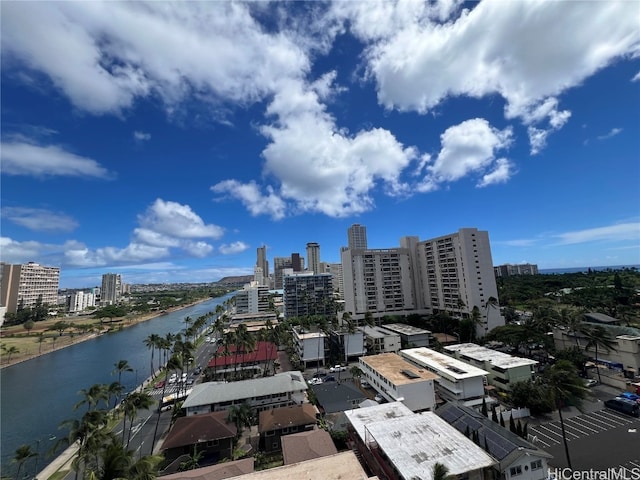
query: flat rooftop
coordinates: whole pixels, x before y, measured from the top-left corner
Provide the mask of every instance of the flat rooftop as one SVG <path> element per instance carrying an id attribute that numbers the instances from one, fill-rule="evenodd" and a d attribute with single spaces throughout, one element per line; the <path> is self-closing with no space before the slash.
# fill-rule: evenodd
<path id="1" fill-rule="evenodd" d="M 358 408 L 345 411 L 345 415 L 362 440 L 364 441 L 365 435 L 365 427 L 373 423 L 401 417 L 412 417 L 417 415 L 401 402 L 392 402 L 363 408 Z"/>
<path id="2" fill-rule="evenodd" d="M 439 375 L 451 378 L 455 380 L 462 380 L 468 378 L 480 377 L 489 375 L 489 372 L 471 365 L 447 355 L 425 347 L 419 347 L 417 348 L 407 349 L 399 351 L 401 356 L 416 364 L 424 366 L 433 370 Z"/>
<path id="3" fill-rule="evenodd" d="M 496 463 L 486 452 L 463 434 L 432 412 L 423 413 L 389 419 L 365 425 L 365 444 L 378 446 L 395 467 L 402 478 L 411 479 L 430 478 L 434 463 L 440 463 L 447 467 L 450 475 L 459 475 L 492 466 Z"/>
<path id="4" fill-rule="evenodd" d="M 390 324 L 383 324 L 381 327 L 404 335 L 418 335 L 431 334 L 431 331 L 412 326 L 407 324 L 399 323 L 394 323 Z"/>
<path id="5" fill-rule="evenodd" d="M 373 326 L 363 326 L 357 328 L 368 336 L 372 338 L 383 338 L 391 336 L 396 336 L 394 337 L 399 338 L 399 334 L 385 329 L 381 327 Z"/>
<path id="6" fill-rule="evenodd" d="M 495 366 L 506 369 L 523 366 L 529 366 L 539 364 L 534 360 L 515 356 L 472 343 L 463 343 L 444 347 L 445 351 L 455 352 L 481 362 L 488 362 Z"/>
<path id="7" fill-rule="evenodd" d="M 440 377 L 430 371 L 410 363 L 395 353 L 384 353 L 382 354 L 360 357 L 360 361 L 364 363 L 394 384 L 399 385 L 414 383 L 418 381 L 431 380 L 436 380 Z"/>

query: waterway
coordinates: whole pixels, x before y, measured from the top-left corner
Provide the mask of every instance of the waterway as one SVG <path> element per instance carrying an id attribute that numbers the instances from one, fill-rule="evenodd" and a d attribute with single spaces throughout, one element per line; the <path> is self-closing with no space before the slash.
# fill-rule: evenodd
<path id="1" fill-rule="evenodd" d="M 178 333 L 185 325 L 184 320 L 187 316 L 195 319 L 214 310 L 234 293 L 162 315 L 116 332 L 100 336 L 0 370 L 0 472 L 3 476 L 13 474 L 16 466 L 10 462 L 18 446 L 26 444 L 39 454 L 37 459 L 30 459 L 22 470 L 31 474 L 42 469 L 54 459 L 46 454 L 54 445 L 58 439 L 65 436 L 65 431 L 59 428 L 63 421 L 80 417 L 83 409 L 74 412 L 74 406 L 83 398 L 78 392 L 95 384 L 108 384 L 117 380 L 117 374 L 113 373 L 115 363 L 126 359 L 134 372 L 123 372 L 121 380 L 126 392 L 132 391 L 151 374 L 151 351 L 144 346 L 144 339 L 153 333 L 163 336 L 167 333 Z M 154 362 L 157 366 L 157 353 Z"/>

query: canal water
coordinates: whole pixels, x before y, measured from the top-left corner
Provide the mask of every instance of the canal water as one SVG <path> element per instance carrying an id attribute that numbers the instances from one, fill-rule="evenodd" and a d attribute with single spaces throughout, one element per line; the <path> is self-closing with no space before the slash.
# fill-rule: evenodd
<path id="1" fill-rule="evenodd" d="M 54 459 L 46 454 L 66 432 L 58 427 L 64 420 L 79 418 L 84 408 L 74 411 L 74 407 L 83 397 L 77 393 L 96 384 L 108 384 L 117 380 L 117 373 L 113 373 L 115 362 L 126 360 L 134 371 L 122 373 L 121 381 L 127 393 L 151 375 L 151 352 L 144 344 L 145 338 L 154 333 L 163 336 L 167 333 L 177 333 L 185 326 L 184 319 L 190 317 L 194 319 L 213 311 L 234 293 L 225 296 L 212 299 L 109 334 L 103 335 L 0 370 L 0 438 L 1 476 L 15 474 L 16 465 L 10 462 L 17 448 L 23 444 L 30 445 L 33 451 L 39 453 L 38 457 L 28 460 L 21 472 L 30 474 L 30 478 Z M 156 351 L 154 362 L 157 368 L 158 355 Z"/>

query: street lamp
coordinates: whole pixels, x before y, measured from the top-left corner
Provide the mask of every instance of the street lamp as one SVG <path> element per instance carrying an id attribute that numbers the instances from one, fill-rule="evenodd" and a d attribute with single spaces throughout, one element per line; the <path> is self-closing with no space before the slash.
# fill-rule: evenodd
<path id="1" fill-rule="evenodd" d="M 36 442 L 36 454 L 35 459 L 34 474 L 34 478 L 35 480 L 37 473 L 38 475 L 38 463 L 40 454 L 39 449 L 40 451 L 40 447 L 41 439 L 37 439 Z M 48 438 L 49 442 L 54 440 L 58 437 L 54 436 L 56 435 L 50 434 Z"/>

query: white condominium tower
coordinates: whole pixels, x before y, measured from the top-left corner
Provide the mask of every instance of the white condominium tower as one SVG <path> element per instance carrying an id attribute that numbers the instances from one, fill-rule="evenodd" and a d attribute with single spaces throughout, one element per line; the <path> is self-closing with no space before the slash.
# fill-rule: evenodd
<path id="1" fill-rule="evenodd" d="M 39 303 L 43 305 L 56 306 L 58 302 L 58 296 L 60 269 L 56 267 L 45 267 L 33 262 L 25 264 L 2 264 L 2 275 L 0 283 L 0 305 L 6 307 L 8 313 L 16 313 L 18 308 L 33 308 Z"/>
<path id="2" fill-rule="evenodd" d="M 353 249 L 366 249 L 368 248 L 367 244 L 366 227 L 362 225 L 358 224 L 354 224 L 350 227 L 349 227 L 347 232 L 348 236 L 348 248 Z"/>
<path id="3" fill-rule="evenodd" d="M 465 316 L 470 314 L 474 306 L 478 307 L 482 316 L 482 325 L 477 325 L 477 334 L 481 337 L 494 328 L 504 324 L 504 319 L 501 315 L 497 304 L 498 296 L 488 232 L 479 231 L 475 228 L 464 228 L 455 233 L 417 243 L 417 264 L 424 304 L 433 311 L 444 311 Z"/>
<path id="4" fill-rule="evenodd" d="M 122 293 L 122 280 L 120 274 L 109 273 L 103 275 L 102 278 L 101 294 L 100 303 L 104 306 L 117 304 L 120 300 Z"/>
<path id="5" fill-rule="evenodd" d="M 366 250 L 362 249 L 347 249 L 342 252 L 343 280 L 345 311 L 350 312 L 355 320 L 363 319 L 365 313 L 369 312 L 376 318 L 386 314 L 410 314 L 417 308 L 413 281 L 411 256 L 409 250 L 404 248 Z"/>
<path id="6" fill-rule="evenodd" d="M 308 270 L 315 273 L 322 273 L 320 267 L 320 244 L 313 242 L 309 242 L 306 246 L 307 258 L 308 266 Z"/>
<path id="7" fill-rule="evenodd" d="M 464 228 L 454 233 L 422 242 L 416 237 L 402 237 L 400 248 L 384 249 L 348 249 L 342 252 L 345 311 L 351 312 L 354 319 L 361 319 L 369 311 L 375 318 L 387 315 L 403 315 L 409 313 L 433 313 L 437 311 L 445 311 L 455 316 L 469 316 L 474 306 L 478 307 L 482 316 L 482 324 L 477 326 L 477 336 L 482 336 L 490 330 L 505 323 L 496 304 L 488 300 L 498 298 L 488 235 L 487 231 L 479 231 L 475 228 Z"/>

